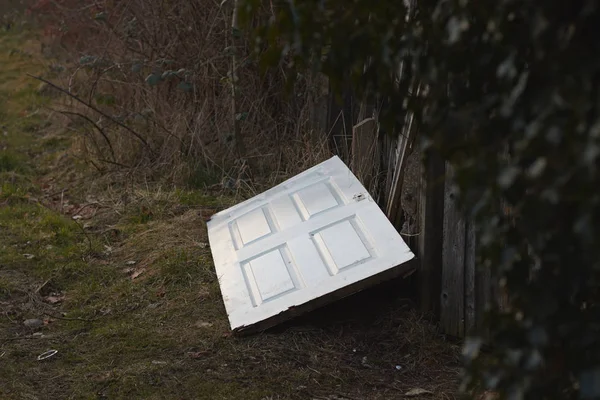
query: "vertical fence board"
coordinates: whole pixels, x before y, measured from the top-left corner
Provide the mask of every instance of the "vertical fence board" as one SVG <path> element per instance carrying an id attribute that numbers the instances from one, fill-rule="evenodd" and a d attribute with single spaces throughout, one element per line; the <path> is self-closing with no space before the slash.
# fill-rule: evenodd
<path id="1" fill-rule="evenodd" d="M 477 309 L 476 282 L 475 241 L 476 241 L 473 220 L 467 219 L 465 224 L 466 228 L 465 259 L 465 334 L 471 334 L 475 333 L 476 327 L 476 307 Z"/>
<path id="2" fill-rule="evenodd" d="M 463 212 L 459 208 L 456 202 L 456 195 L 453 188 L 453 173 L 451 167 L 447 164 L 446 171 L 444 206 L 444 217 L 443 228 L 444 236 L 442 256 L 443 260 L 441 302 L 441 316 L 440 321 L 443 328 L 449 335 L 460 337 L 464 336 L 464 301 L 465 237 L 465 220 Z"/>
<path id="3" fill-rule="evenodd" d="M 504 309 L 508 307 L 508 298 L 493 278 L 490 270 L 476 266 L 476 235 L 473 223 L 458 206 L 453 191 L 453 170 L 436 154 L 430 154 L 421 167 L 423 171 L 418 194 L 418 235 L 404 240 L 416 239 L 416 251 L 420 264 L 418 275 L 418 293 L 421 310 L 438 319 L 444 332 L 452 336 L 463 337 L 468 334 L 488 334 L 484 329 L 484 318 L 487 308 L 494 303 Z M 344 104 L 337 104 L 330 94 L 329 100 L 327 128 L 339 156 L 350 156 L 351 168 L 367 188 L 376 187 L 374 195 L 399 229 L 397 215 L 402 215 L 399 196 L 403 171 L 397 170 L 403 165 L 411 149 L 410 143 L 405 135 L 398 138 L 376 131 L 376 117 L 372 120 L 370 112 L 365 106 L 357 113 L 360 121 L 352 130 L 352 136 L 344 132 L 358 107 L 350 107 L 346 96 Z M 320 117 L 315 103 L 315 126 L 319 126 L 325 114 Z"/>
<path id="4" fill-rule="evenodd" d="M 491 278 L 490 268 L 477 268 L 475 278 L 476 290 L 476 308 L 475 312 L 476 318 L 476 328 L 478 332 L 486 336 L 488 335 L 488 332 L 484 331 L 484 324 L 485 320 L 484 318 L 487 308 L 489 307 L 492 293 Z"/>
<path id="5" fill-rule="evenodd" d="M 424 161 L 420 192 L 419 207 L 420 220 L 419 224 L 420 230 L 418 252 L 418 256 L 420 260 L 419 280 L 420 302 L 420 307 L 422 311 L 439 319 L 440 314 L 440 299 L 442 272 L 443 226 L 444 200 L 444 183 L 445 163 L 437 153 L 431 152 Z"/>

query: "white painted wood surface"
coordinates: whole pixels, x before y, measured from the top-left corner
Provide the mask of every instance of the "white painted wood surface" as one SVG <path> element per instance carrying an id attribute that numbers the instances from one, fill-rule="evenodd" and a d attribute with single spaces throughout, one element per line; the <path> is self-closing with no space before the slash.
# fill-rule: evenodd
<path id="1" fill-rule="evenodd" d="M 298 306 L 405 263 L 415 257 L 411 251 L 360 182 L 338 157 L 334 157 L 261 194 L 213 216 L 208 223 L 209 240 L 224 302 L 232 330 L 244 328 L 277 315 L 293 307 Z"/>

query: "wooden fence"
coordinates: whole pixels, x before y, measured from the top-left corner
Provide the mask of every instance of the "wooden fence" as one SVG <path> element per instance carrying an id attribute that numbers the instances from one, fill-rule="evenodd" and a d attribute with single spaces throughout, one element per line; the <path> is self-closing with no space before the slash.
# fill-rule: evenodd
<path id="1" fill-rule="evenodd" d="M 411 135 L 406 131 L 396 139 L 380 134 L 372 110 L 366 111 L 352 102 L 352 97 L 347 95 L 343 105 L 336 105 L 330 100 L 326 118 L 321 117 L 321 121 L 326 120 L 332 149 L 347 161 L 353 171 L 381 206 L 416 254 L 419 261 L 418 278 L 420 307 L 423 311 L 437 318 L 444 332 L 450 336 L 462 337 L 482 328 L 486 306 L 492 301 L 500 302 L 502 298 L 492 283 L 489 271 L 477 268 L 475 259 L 476 241 L 474 226 L 457 204 L 452 168 L 435 154 L 420 162 L 417 172 L 418 187 L 414 201 L 416 205 L 407 206 L 407 200 L 403 195 L 403 181 L 408 157 L 420 157 Z M 416 208 L 414 226 L 410 232 L 406 232 L 407 218 L 412 218 L 407 208 Z M 412 129 L 409 115 L 406 119 L 407 130 Z"/>

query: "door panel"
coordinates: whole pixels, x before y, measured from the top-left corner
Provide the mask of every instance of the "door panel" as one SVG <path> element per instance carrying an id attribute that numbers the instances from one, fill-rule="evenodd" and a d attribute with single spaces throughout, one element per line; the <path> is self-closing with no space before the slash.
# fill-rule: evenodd
<path id="1" fill-rule="evenodd" d="M 414 257 L 400 236 L 358 180 L 337 156 L 322 163 L 256 197 L 215 215 L 208 223 L 209 239 L 224 301 L 232 329 L 247 327 L 382 272 L 406 262 Z"/>

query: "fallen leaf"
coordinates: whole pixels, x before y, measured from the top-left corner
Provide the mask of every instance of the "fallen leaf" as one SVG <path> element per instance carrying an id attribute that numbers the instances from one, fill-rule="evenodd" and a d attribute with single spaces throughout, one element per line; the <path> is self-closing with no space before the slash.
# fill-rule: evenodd
<path id="1" fill-rule="evenodd" d="M 404 396 L 409 397 L 414 397 L 424 395 L 431 395 L 434 393 L 433 392 L 420 388 L 413 388 L 404 394 Z"/>
<path id="2" fill-rule="evenodd" d="M 145 270 L 144 268 L 134 271 L 131 275 L 131 279 L 134 280 L 146 271 Z"/>
<path id="3" fill-rule="evenodd" d="M 199 328 L 208 328 L 213 326 L 213 324 L 209 322 L 203 321 L 199 321 L 195 323 L 195 326 Z"/>
<path id="4" fill-rule="evenodd" d="M 32 254 L 23 254 L 23 255 L 26 259 L 30 259 L 29 260 L 34 258 L 35 256 Z"/>
<path id="5" fill-rule="evenodd" d="M 52 304 L 56 304 L 61 302 L 64 300 L 65 296 L 60 294 L 56 295 L 52 295 L 45 297 L 44 301 L 45 300 L 48 303 Z"/>
<path id="6" fill-rule="evenodd" d="M 91 379 L 96 382 L 105 382 L 109 380 L 112 376 L 112 372 L 108 371 L 107 372 L 101 373 L 94 376 Z"/>
<path id="7" fill-rule="evenodd" d="M 199 351 L 201 352 L 189 352 L 187 353 L 190 358 L 195 359 L 199 359 L 203 357 L 203 356 L 207 354 L 207 352 L 203 351 Z"/>

